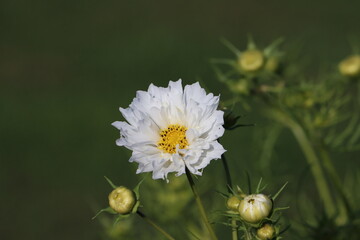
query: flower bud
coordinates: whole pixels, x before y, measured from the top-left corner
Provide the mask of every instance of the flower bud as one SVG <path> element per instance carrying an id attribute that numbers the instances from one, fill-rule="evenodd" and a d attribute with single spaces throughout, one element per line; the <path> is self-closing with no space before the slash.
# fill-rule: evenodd
<path id="1" fill-rule="evenodd" d="M 257 230 L 257 237 L 261 239 L 262 240 L 271 240 L 274 236 L 275 230 L 272 224 L 266 224 Z"/>
<path id="2" fill-rule="evenodd" d="M 118 213 L 123 214 L 127 214 L 131 212 L 136 202 L 136 197 L 134 192 L 126 187 L 120 186 L 113 190 L 109 195 L 109 203 L 110 207 Z"/>
<path id="3" fill-rule="evenodd" d="M 345 76 L 352 77 L 359 76 L 360 74 L 360 55 L 354 55 L 347 58 L 340 62 L 338 67 L 341 74 Z"/>
<path id="4" fill-rule="evenodd" d="M 267 217 L 268 217 L 272 209 L 272 202 L 268 197 L 263 194 L 253 194 L 247 196 L 241 201 L 238 209 L 241 217 L 246 221 L 250 223 L 257 223 Z"/>
<path id="5" fill-rule="evenodd" d="M 235 83 L 232 85 L 232 89 L 230 90 L 232 90 L 236 93 L 238 93 L 248 95 L 249 93 L 249 85 L 246 79 L 241 79 L 239 80 Z"/>
<path id="6" fill-rule="evenodd" d="M 228 209 L 235 211 L 237 211 L 240 204 L 240 200 L 241 201 L 237 196 L 233 196 L 229 198 L 228 199 L 226 203 Z"/>
<path id="7" fill-rule="evenodd" d="M 279 61 L 278 59 L 274 57 L 270 57 L 269 60 L 268 58 L 264 67 L 267 71 L 274 73 L 275 72 L 279 69 Z"/>
<path id="8" fill-rule="evenodd" d="M 265 61 L 263 53 L 261 51 L 254 49 L 252 50 L 248 50 L 242 53 L 241 53 L 240 57 L 238 61 L 240 68 L 245 71 L 250 72 L 256 71 L 262 68 L 264 64 L 264 60 Z"/>

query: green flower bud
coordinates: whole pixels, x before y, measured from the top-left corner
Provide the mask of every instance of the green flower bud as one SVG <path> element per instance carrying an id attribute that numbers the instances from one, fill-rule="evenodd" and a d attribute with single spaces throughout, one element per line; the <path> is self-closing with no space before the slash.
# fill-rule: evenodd
<path id="1" fill-rule="evenodd" d="M 233 196 L 229 198 L 228 199 L 226 203 L 228 209 L 235 211 L 237 211 L 241 201 L 237 196 Z"/>
<path id="2" fill-rule="evenodd" d="M 270 213 L 272 209 L 272 202 L 268 197 L 263 194 L 254 194 L 246 196 L 242 201 L 241 199 L 241 201 L 238 209 L 241 217 L 246 221 L 250 223 L 257 223 L 269 216 Z"/>
<path id="3" fill-rule="evenodd" d="M 232 89 L 235 93 L 245 94 L 245 95 L 249 94 L 249 85 L 246 79 L 241 79 L 237 81 L 237 82 L 233 84 Z"/>
<path id="4" fill-rule="evenodd" d="M 257 230 L 257 237 L 261 239 L 262 240 L 270 240 L 274 237 L 275 231 L 274 226 L 270 224 L 266 224 Z"/>
<path id="5" fill-rule="evenodd" d="M 360 74 L 360 55 L 352 55 L 354 56 L 349 56 L 349 57 L 340 62 L 338 67 L 341 74 L 345 76 L 352 77 L 359 76 Z"/>
<path id="6" fill-rule="evenodd" d="M 127 214 L 131 212 L 136 202 L 136 197 L 134 192 L 126 187 L 120 186 L 115 189 L 110 193 L 108 198 L 110 207 L 115 211 L 120 214 Z"/>
<path id="7" fill-rule="evenodd" d="M 274 57 L 270 57 L 266 62 L 266 63 L 264 67 L 267 71 L 272 72 L 273 72 L 273 73 L 277 71 L 279 67 L 279 61 L 278 59 Z"/>
<path id="8" fill-rule="evenodd" d="M 252 50 L 248 50 L 242 53 L 241 54 L 239 58 L 238 63 L 241 69 L 245 71 L 250 72 L 256 71 L 262 68 L 264 64 L 265 60 L 263 53 L 261 51 L 254 49 Z"/>

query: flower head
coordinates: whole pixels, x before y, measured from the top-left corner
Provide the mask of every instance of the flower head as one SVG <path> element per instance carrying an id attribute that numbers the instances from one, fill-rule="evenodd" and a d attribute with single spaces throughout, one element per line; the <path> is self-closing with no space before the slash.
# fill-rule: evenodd
<path id="1" fill-rule="evenodd" d="M 170 81 L 167 88 L 158 87 L 151 84 L 147 91 L 138 91 L 130 106 L 126 109 L 120 108 L 120 111 L 127 122 L 121 121 L 114 122 L 113 125 L 120 130 L 121 137 L 116 142 L 118 146 L 124 146 L 133 151 L 130 161 L 139 163 L 137 173 L 148 172 L 153 172 L 153 179 L 165 179 L 170 172 L 176 172 L 178 176 L 184 173 L 186 167 L 194 174 L 201 175 L 204 168 L 214 159 L 220 158 L 225 151 L 221 144 L 216 140 L 223 135 L 224 131 L 223 125 L 224 123 L 222 111 L 217 110 L 219 102 L 219 97 L 206 93 L 204 89 L 200 87 L 199 83 L 188 85 L 183 89 L 181 80 L 174 82 Z"/>

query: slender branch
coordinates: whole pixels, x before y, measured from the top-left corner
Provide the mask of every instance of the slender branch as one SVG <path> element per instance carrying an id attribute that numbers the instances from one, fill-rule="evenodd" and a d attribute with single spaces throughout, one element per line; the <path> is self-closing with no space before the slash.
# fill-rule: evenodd
<path id="1" fill-rule="evenodd" d="M 243 223 L 243 228 L 244 226 L 245 232 L 244 239 L 247 240 L 252 240 L 251 234 L 250 233 L 246 225 Z"/>
<path id="2" fill-rule="evenodd" d="M 221 158 L 225 172 L 226 179 L 227 183 L 227 188 L 229 193 L 232 194 L 232 182 L 230 172 L 227 161 L 224 153 L 223 155 L 222 153 Z"/>
<path id="3" fill-rule="evenodd" d="M 163 235 L 167 238 L 165 239 L 174 240 L 176 239 L 174 238 L 159 226 L 151 220 L 143 213 L 138 210 L 137 211 L 136 213 L 149 224 L 153 227 Z"/>
<path id="4" fill-rule="evenodd" d="M 266 111 L 266 115 L 278 121 L 284 125 L 290 128 L 304 154 L 307 161 L 309 165 L 317 187 L 318 192 L 320 197 L 324 203 L 325 211 L 328 217 L 333 217 L 336 211 L 325 176 L 320 161 L 302 127 L 289 116 L 284 112 L 275 109 L 271 109 L 273 110 Z"/>
<path id="5" fill-rule="evenodd" d="M 320 156 L 321 156 L 325 170 L 327 171 L 336 189 L 340 196 L 341 201 L 339 201 L 339 214 L 338 221 L 343 224 L 347 222 L 349 217 L 349 215 L 352 211 L 351 207 L 343 190 L 343 189 L 340 178 L 332 162 L 328 153 L 323 147 L 319 147 Z"/>
<path id="6" fill-rule="evenodd" d="M 232 235 L 232 240 L 238 240 L 238 232 L 237 227 L 238 229 L 236 219 L 234 217 L 231 219 Z"/>
<path id="7" fill-rule="evenodd" d="M 195 182 L 194 182 L 190 172 L 186 166 L 186 175 L 188 179 L 189 183 L 195 198 L 195 200 L 199 210 L 201 218 L 209 232 L 211 237 L 213 240 L 217 240 L 217 238 L 213 229 L 209 222 L 208 218 L 206 214 L 205 210 L 199 195 L 197 191 L 195 186 Z"/>

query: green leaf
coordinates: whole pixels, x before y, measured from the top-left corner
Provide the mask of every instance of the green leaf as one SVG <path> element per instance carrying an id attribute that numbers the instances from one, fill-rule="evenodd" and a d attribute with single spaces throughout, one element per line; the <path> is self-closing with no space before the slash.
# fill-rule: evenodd
<path id="1" fill-rule="evenodd" d="M 113 226 L 114 225 L 115 225 L 120 221 L 123 219 L 127 218 L 131 215 L 129 214 L 123 215 L 119 214 L 114 222 Z"/>
<path id="2" fill-rule="evenodd" d="M 276 208 L 274 209 L 272 214 L 274 214 L 276 212 L 283 210 L 289 209 L 291 207 L 278 207 L 280 208 Z"/>
<path id="3" fill-rule="evenodd" d="M 139 190 L 140 186 L 144 180 L 145 180 L 146 176 L 141 180 L 140 181 L 134 188 L 133 191 L 135 193 L 137 201 L 138 200 L 140 199 L 140 195 Z"/>
<path id="4" fill-rule="evenodd" d="M 201 238 L 199 237 L 194 233 L 190 230 L 188 229 L 185 230 L 193 237 L 198 240 L 201 240 Z"/>
<path id="5" fill-rule="evenodd" d="M 210 59 L 210 63 L 215 64 L 223 64 L 228 65 L 233 67 L 236 66 L 236 61 L 229 59 Z"/>
<path id="6" fill-rule="evenodd" d="M 94 219 L 100 214 L 104 212 L 107 212 L 112 214 L 116 214 L 118 213 L 114 211 L 111 207 L 107 207 L 107 208 L 102 209 L 91 219 L 93 220 Z"/>
<path id="7" fill-rule="evenodd" d="M 260 189 L 262 181 L 262 179 L 261 177 L 257 186 L 256 191 L 257 194 L 260 193 Z"/>
<path id="8" fill-rule="evenodd" d="M 237 186 L 237 190 L 240 194 L 244 194 L 244 192 L 237 184 L 236 188 Z M 234 195 L 236 195 L 235 193 Z"/>
<path id="9" fill-rule="evenodd" d="M 248 50 L 252 50 L 257 49 L 257 47 L 254 40 L 253 39 L 252 35 L 250 34 L 248 34 L 248 41 L 247 48 Z"/>
<path id="10" fill-rule="evenodd" d="M 247 177 L 248 189 L 248 194 L 252 194 L 251 186 L 251 182 L 250 175 L 248 171 L 245 171 L 246 177 Z"/>
<path id="11" fill-rule="evenodd" d="M 137 200 L 132 210 L 132 213 L 136 213 L 140 205 L 140 201 L 138 200 Z"/>
<path id="12" fill-rule="evenodd" d="M 230 196 L 229 195 L 222 192 L 218 190 L 215 190 L 215 192 L 216 192 L 226 199 L 228 199 Z"/>
<path id="13" fill-rule="evenodd" d="M 222 216 L 226 216 L 227 217 L 240 219 L 239 214 L 238 214 L 234 212 L 235 213 L 225 212 L 220 212 L 219 215 Z"/>
<path id="14" fill-rule="evenodd" d="M 274 196 L 273 198 L 272 196 L 272 198 L 274 201 L 283 190 L 286 186 L 288 183 L 287 181 Z"/>
<path id="15" fill-rule="evenodd" d="M 224 38 L 222 38 L 221 41 L 225 46 L 237 56 L 239 56 L 241 53 L 241 51 L 237 49 L 234 45 Z"/>
<path id="16" fill-rule="evenodd" d="M 117 187 L 110 179 L 105 176 L 104 177 L 113 189 L 117 188 Z"/>
<path id="17" fill-rule="evenodd" d="M 264 54 L 267 56 L 269 56 L 273 54 L 274 52 L 279 46 L 283 41 L 284 43 L 284 38 L 279 38 L 273 42 L 267 47 L 264 50 Z"/>

